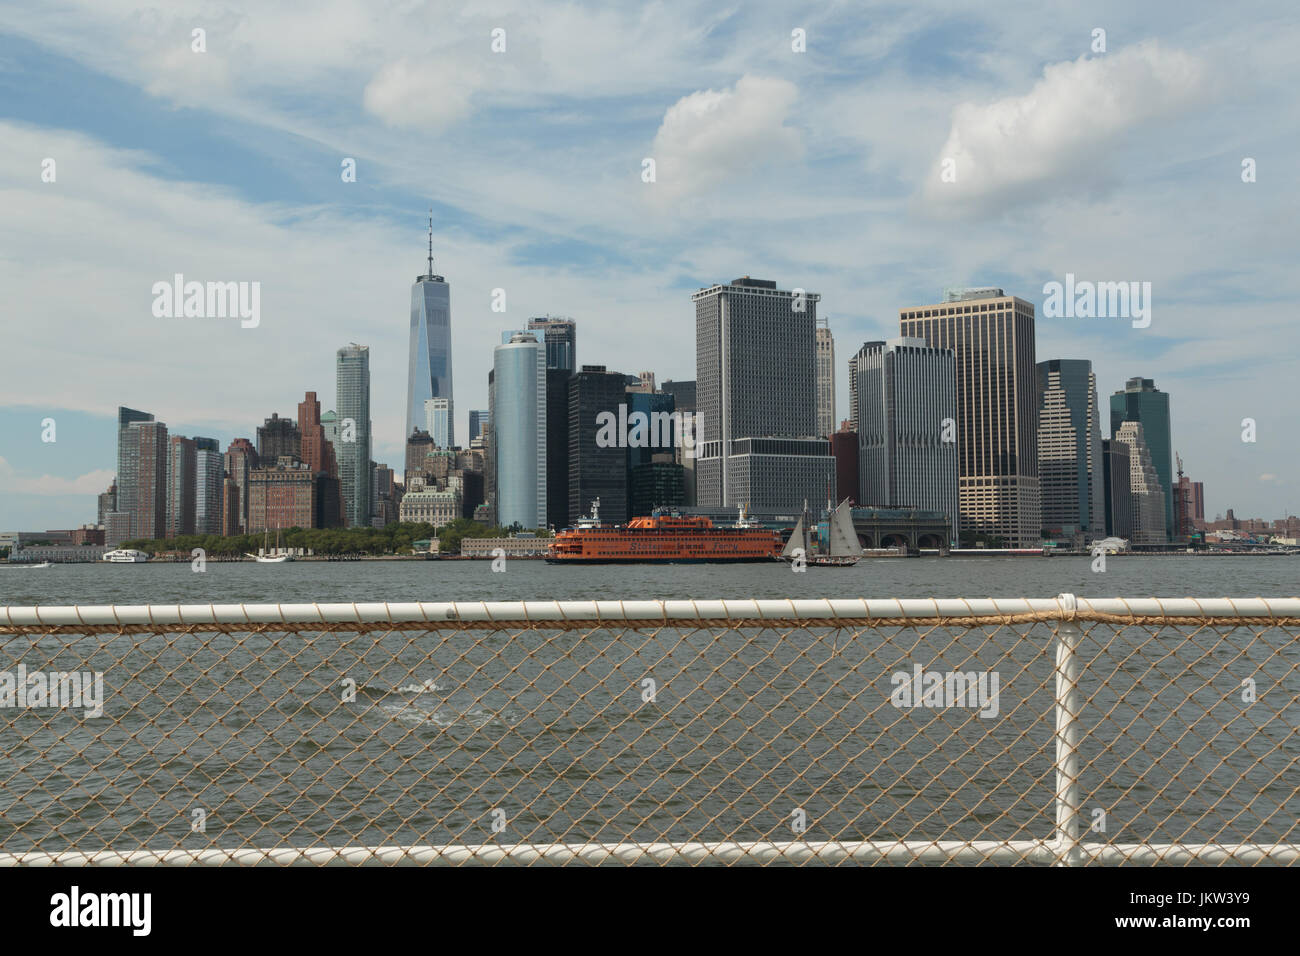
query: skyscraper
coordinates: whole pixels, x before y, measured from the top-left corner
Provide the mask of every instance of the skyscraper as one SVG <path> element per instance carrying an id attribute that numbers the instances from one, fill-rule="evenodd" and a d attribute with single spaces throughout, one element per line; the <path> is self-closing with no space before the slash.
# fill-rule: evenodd
<path id="1" fill-rule="evenodd" d="M 828 438 L 835 430 L 835 402 L 834 341 L 826 318 L 818 318 L 815 333 L 817 389 L 817 435 Z"/>
<path id="2" fill-rule="evenodd" d="M 525 528 L 545 527 L 547 520 L 547 487 L 546 460 L 547 410 L 545 348 L 533 333 L 522 332 L 511 335 L 510 342 L 495 347 L 491 402 L 493 452 L 495 456 L 496 515 L 498 524 L 506 526 L 516 523 Z"/>
<path id="3" fill-rule="evenodd" d="M 321 406 L 314 391 L 308 391 L 298 407 L 299 430 L 301 437 L 301 460 L 317 476 L 319 488 L 316 505 L 317 510 L 314 519 L 315 527 L 336 527 L 342 523 L 342 511 L 341 488 L 334 445 L 327 436 L 326 428 L 322 421 Z"/>
<path id="4" fill-rule="evenodd" d="M 166 537 L 195 534 L 196 490 L 196 446 L 194 440 L 178 435 L 174 435 L 169 438 L 166 477 Z"/>
<path id="5" fill-rule="evenodd" d="M 441 448 L 452 448 L 451 437 L 453 433 L 452 422 L 454 415 L 454 407 L 450 398 L 432 398 L 426 400 L 424 404 L 425 416 L 424 423 L 425 429 L 432 437 L 436 445 Z"/>
<path id="6" fill-rule="evenodd" d="M 213 438 L 195 437 L 195 533 L 222 535 L 223 519 L 222 507 L 223 499 L 224 466 L 217 439 Z"/>
<path id="7" fill-rule="evenodd" d="M 1164 495 L 1149 447 L 1146 443 L 1144 427 L 1141 422 L 1129 420 L 1120 424 L 1112 440 L 1130 446 L 1130 487 L 1132 498 L 1132 543 L 1142 545 L 1164 545 L 1168 539 L 1165 521 Z"/>
<path id="8" fill-rule="evenodd" d="M 484 434 L 484 428 L 488 423 L 490 419 L 488 410 L 469 410 L 468 417 L 469 432 L 468 441 L 472 442 L 476 438 L 482 438 Z"/>
<path id="9" fill-rule="evenodd" d="M 132 499 L 130 526 L 132 538 L 157 539 L 166 536 L 168 432 L 165 423 L 150 421 L 132 421 L 128 426 L 128 440 L 133 449 L 129 457 L 135 492 Z"/>
<path id="10" fill-rule="evenodd" d="M 1129 420 L 1142 423 L 1143 436 L 1155 469 L 1164 503 L 1165 516 L 1164 524 L 1167 534 L 1172 534 L 1175 527 L 1173 488 L 1174 480 L 1169 395 L 1157 389 L 1151 379 L 1134 377 L 1127 380 L 1125 388 L 1112 394 L 1110 398 L 1110 416 L 1112 437 L 1117 437 L 1121 424 Z"/>
<path id="11" fill-rule="evenodd" d="M 696 370 L 698 422 L 696 462 L 696 500 L 700 506 L 729 508 L 747 504 L 754 511 L 799 509 L 805 500 L 818 503 L 834 492 L 834 461 L 827 438 L 817 438 L 817 383 L 815 349 L 816 309 L 820 296 L 800 290 L 778 290 L 775 282 L 744 277 L 700 290 L 692 295 L 696 308 Z"/>
<path id="12" fill-rule="evenodd" d="M 572 318 L 549 316 L 533 318 L 528 321 L 527 330 L 543 333 L 546 352 L 546 364 L 548 369 L 564 370 L 571 374 L 576 370 L 576 323 Z"/>
<path id="13" fill-rule="evenodd" d="M 297 424 L 292 418 L 282 418 L 273 412 L 272 416 L 264 420 L 264 424 L 256 430 L 258 458 L 264 463 L 273 466 L 278 458 L 284 456 L 299 459 L 301 454 L 301 434 Z"/>
<path id="14" fill-rule="evenodd" d="M 134 523 L 138 514 L 137 499 L 138 469 L 138 435 L 128 429 L 132 423 L 154 421 L 154 416 L 150 413 L 124 407 L 118 407 L 118 444 L 115 512 L 127 516 L 115 522 L 118 528 L 124 529 L 123 537 L 116 542 L 108 538 L 108 543 L 115 544 L 139 534 Z"/>
<path id="15" fill-rule="evenodd" d="M 1105 535 L 1131 540 L 1133 532 L 1133 503 L 1131 477 L 1131 458 L 1129 445 L 1117 439 L 1104 439 L 1102 443 L 1103 449 L 1103 481 L 1105 492 Z"/>
<path id="16" fill-rule="evenodd" d="M 960 529 L 962 535 L 986 534 L 1000 539 L 1012 547 L 1033 547 L 1041 538 L 1041 510 L 1037 452 L 1038 380 L 1035 364 L 1034 304 L 996 289 L 948 290 L 943 303 L 900 309 L 901 334 L 925 339 L 930 346 L 952 349 L 956 356 L 957 407 L 956 440 L 958 454 Z"/>
<path id="17" fill-rule="evenodd" d="M 409 437 L 414 428 L 426 426 L 425 401 L 431 398 L 453 399 L 449 286 L 443 276 L 434 274 L 432 248 L 432 219 L 430 214 L 429 231 L 428 272 L 418 277 L 412 287 L 408 357 L 408 383 L 404 437 Z M 454 445 L 454 424 L 449 417 L 445 448 Z M 339 408 L 340 416 L 346 414 Z"/>
<path id="18" fill-rule="evenodd" d="M 634 396 L 627 394 L 626 376 L 599 365 L 585 365 L 568 380 L 568 499 L 567 510 L 571 520 L 589 513 L 592 500 L 600 498 L 600 519 L 620 524 L 628 520 L 628 448 L 615 444 L 598 444 L 598 415 L 609 413 L 620 419 L 619 406 Z"/>
<path id="19" fill-rule="evenodd" d="M 371 480 L 371 437 L 369 347 L 353 343 L 337 351 L 336 381 L 339 440 L 336 450 L 343 505 L 343 520 L 348 527 L 370 526 Z"/>
<path id="20" fill-rule="evenodd" d="M 1088 539 L 1101 537 L 1105 522 L 1104 477 L 1102 473 L 1102 437 L 1095 376 L 1089 360 L 1055 359 L 1037 363 L 1041 396 L 1038 429 L 1038 449 L 1043 531 L 1046 535 L 1074 538 L 1081 535 L 1086 539 L 1075 544 L 1086 544 Z"/>
<path id="21" fill-rule="evenodd" d="M 238 489 L 234 500 L 238 510 L 235 533 L 246 533 L 249 525 L 250 482 L 252 473 L 259 465 L 258 455 L 252 443 L 246 438 L 236 438 L 230 442 L 225 453 L 224 460 L 225 471 Z"/>
<path id="22" fill-rule="evenodd" d="M 858 397 L 859 501 L 863 506 L 904 507 L 937 511 L 949 516 L 951 541 L 956 535 L 959 507 L 959 477 L 954 425 L 945 428 L 945 422 L 954 423 L 957 416 L 956 361 L 952 348 L 930 346 L 924 339 L 904 337 L 865 343 L 855 356 L 856 392 Z M 847 490 L 840 489 L 840 498 L 847 497 Z"/>

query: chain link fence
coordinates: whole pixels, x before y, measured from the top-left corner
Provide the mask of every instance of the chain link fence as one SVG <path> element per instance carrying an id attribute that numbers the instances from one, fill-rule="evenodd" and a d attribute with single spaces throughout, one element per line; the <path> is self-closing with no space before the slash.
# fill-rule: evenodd
<path id="1" fill-rule="evenodd" d="M 0 863 L 761 863 L 1292 864 L 1300 857 L 1299 600 L 1077 600 L 1059 599 L 591 602 L 0 608 Z"/>

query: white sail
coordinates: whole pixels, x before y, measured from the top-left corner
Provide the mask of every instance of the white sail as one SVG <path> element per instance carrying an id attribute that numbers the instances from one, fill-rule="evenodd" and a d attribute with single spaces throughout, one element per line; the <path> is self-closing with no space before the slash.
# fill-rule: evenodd
<path id="1" fill-rule="evenodd" d="M 832 512 L 829 522 L 829 554 L 833 557 L 860 557 L 862 552 L 852 521 L 847 499 Z"/>
<path id="2" fill-rule="evenodd" d="M 802 515 L 798 522 L 783 549 L 781 553 L 781 557 L 788 558 L 792 556 L 795 550 L 804 548 L 806 553 L 804 526 Z"/>

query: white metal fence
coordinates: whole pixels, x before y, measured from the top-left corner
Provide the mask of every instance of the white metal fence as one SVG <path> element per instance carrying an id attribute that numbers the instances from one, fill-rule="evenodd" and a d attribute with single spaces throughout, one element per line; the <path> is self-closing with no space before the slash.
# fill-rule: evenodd
<path id="1" fill-rule="evenodd" d="M 1053 599 L 655 601 L 0 608 L 0 863 L 379 863 L 574 863 L 1293 864 L 1300 855 L 1300 600 L 1085 600 L 1063 595 Z"/>

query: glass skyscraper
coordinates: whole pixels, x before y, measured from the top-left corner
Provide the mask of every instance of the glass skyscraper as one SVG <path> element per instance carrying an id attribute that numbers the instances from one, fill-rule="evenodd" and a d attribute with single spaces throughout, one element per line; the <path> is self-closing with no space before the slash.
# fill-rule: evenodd
<path id="1" fill-rule="evenodd" d="M 415 428 L 425 426 L 425 402 L 432 398 L 452 399 L 452 378 L 449 286 L 443 276 L 433 274 L 432 239 L 432 226 L 430 218 L 428 273 L 418 277 L 411 289 L 411 300 L 405 437 L 409 437 Z M 454 446 L 454 424 L 449 421 L 445 447 Z"/>
<path id="2" fill-rule="evenodd" d="M 371 480 L 371 437 L 369 348 L 354 343 L 338 350 L 336 376 L 339 438 L 335 447 L 343 502 L 344 519 L 348 527 L 370 526 Z"/>
<path id="3" fill-rule="evenodd" d="M 545 527 L 547 523 L 547 480 L 546 457 L 547 412 L 545 348 L 533 333 L 521 332 L 512 335 L 509 342 L 496 347 L 491 388 L 492 439 L 495 458 L 496 521 L 504 527 L 517 522 L 523 528 Z"/>
<path id="4" fill-rule="evenodd" d="M 1134 377 L 1127 380 L 1124 390 L 1113 393 L 1110 398 L 1111 437 L 1117 437 L 1123 422 L 1140 422 L 1146 446 L 1149 450 L 1165 505 L 1165 530 L 1171 536 L 1176 526 L 1174 519 L 1173 488 L 1174 482 L 1170 416 L 1169 395 L 1157 389 L 1151 379 Z"/>

